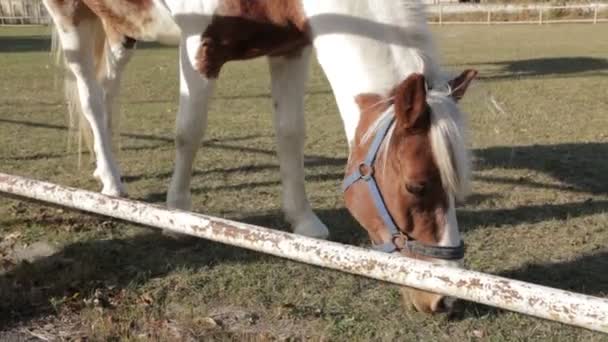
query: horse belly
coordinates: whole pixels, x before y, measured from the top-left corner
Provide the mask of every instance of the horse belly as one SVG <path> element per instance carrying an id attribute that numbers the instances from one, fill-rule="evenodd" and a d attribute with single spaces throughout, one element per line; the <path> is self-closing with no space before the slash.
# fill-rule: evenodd
<path id="1" fill-rule="evenodd" d="M 283 0 L 275 2 L 258 0 L 245 1 L 241 0 L 223 0 L 215 13 L 209 25 L 201 35 L 201 46 L 197 54 L 196 69 L 207 77 L 217 77 L 223 64 L 229 61 L 248 59 L 263 56 L 284 56 L 297 55 L 303 48 L 311 43 L 308 28 L 307 20 L 303 15 L 298 0 Z"/>

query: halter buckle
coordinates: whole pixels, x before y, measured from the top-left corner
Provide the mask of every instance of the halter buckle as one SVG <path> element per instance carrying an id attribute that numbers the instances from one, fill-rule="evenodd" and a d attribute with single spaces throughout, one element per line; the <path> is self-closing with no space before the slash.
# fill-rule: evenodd
<path id="1" fill-rule="evenodd" d="M 392 236 L 391 239 L 392 244 L 394 244 L 397 249 L 401 251 L 401 250 L 405 249 L 407 244 L 408 238 L 407 236 L 401 233 L 400 233 Z"/>
<path id="2" fill-rule="evenodd" d="M 361 179 L 368 181 L 372 178 L 374 173 L 374 169 L 373 165 L 365 164 L 367 163 L 363 162 L 359 164 L 358 169 L 359 172 L 361 176 Z"/>

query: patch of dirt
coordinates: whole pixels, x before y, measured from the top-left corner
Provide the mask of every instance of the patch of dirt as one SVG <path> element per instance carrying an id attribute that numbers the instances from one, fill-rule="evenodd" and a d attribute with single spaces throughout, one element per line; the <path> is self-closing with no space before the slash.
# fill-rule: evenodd
<path id="1" fill-rule="evenodd" d="M 249 310 L 243 308 L 233 307 L 225 307 L 211 312 L 209 316 L 199 320 L 202 326 L 207 325 L 210 338 L 221 339 L 226 338 L 240 340 L 271 341 L 288 341 L 293 340 L 308 339 L 307 332 L 303 327 L 302 321 L 297 325 L 295 321 L 288 319 L 278 319 Z"/>
<path id="2" fill-rule="evenodd" d="M 19 325 L 0 332 L 0 341 L 7 342 L 22 342 L 55 341 L 88 341 L 86 334 L 80 328 L 78 321 L 78 317 L 74 316 L 69 316 L 63 315 L 62 317 L 50 316 L 31 321 L 26 325 Z"/>
<path id="3" fill-rule="evenodd" d="M 43 258 L 48 257 L 58 252 L 57 248 L 48 243 L 43 241 L 39 241 L 29 245 L 18 245 L 14 248 L 12 253 L 8 257 L 12 259 L 13 262 L 18 263 L 24 261 L 30 262 L 30 263 Z"/>
<path id="4" fill-rule="evenodd" d="M 0 275 L 5 273 L 12 269 L 16 265 L 22 262 L 32 263 L 38 260 L 49 257 L 55 254 L 59 251 L 56 247 L 49 243 L 44 241 L 40 241 L 30 244 L 24 244 L 19 242 L 20 233 L 11 233 L 0 240 Z"/>

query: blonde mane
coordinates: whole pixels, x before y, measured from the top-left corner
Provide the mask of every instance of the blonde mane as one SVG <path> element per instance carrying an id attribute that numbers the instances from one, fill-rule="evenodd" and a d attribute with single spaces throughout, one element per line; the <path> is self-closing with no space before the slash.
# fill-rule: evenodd
<path id="1" fill-rule="evenodd" d="M 470 156 L 467 148 L 466 125 L 464 115 L 451 97 L 451 90 L 446 85 L 447 91 L 439 90 L 430 90 L 427 95 L 427 102 L 430 107 L 431 125 L 429 136 L 435 161 L 439 170 L 443 186 L 447 192 L 453 195 L 456 199 L 461 200 L 470 193 Z M 381 123 L 389 116 L 395 116 L 394 106 L 392 104 L 366 131 L 362 138 L 362 143 L 373 139 Z M 389 149 L 394 132 L 394 124 L 387 134 L 381 147 L 384 161 L 386 162 Z"/>

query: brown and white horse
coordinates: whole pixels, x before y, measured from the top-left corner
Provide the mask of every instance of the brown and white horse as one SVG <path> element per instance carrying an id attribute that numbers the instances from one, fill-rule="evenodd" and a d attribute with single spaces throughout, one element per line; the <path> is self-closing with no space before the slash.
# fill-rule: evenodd
<path id="1" fill-rule="evenodd" d="M 458 264 L 464 254 L 455 214 L 455 200 L 465 195 L 468 186 L 469 162 L 464 138 L 465 127 L 456 103 L 476 74 L 470 70 L 450 82 L 439 68 L 422 4 L 416 0 L 43 0 L 54 21 L 66 64 L 74 79 L 76 100 L 93 133 L 97 167 L 94 175 L 102 181 L 104 194 L 124 195 L 126 191 L 121 181 L 119 168 L 112 153 L 110 133 L 111 109 L 118 90 L 121 76 L 137 41 L 174 41 L 180 44 L 180 102 L 177 116 L 176 163 L 167 198 L 169 207 L 189 209 L 191 172 L 194 158 L 207 123 L 207 108 L 216 80 L 225 62 L 262 56 L 269 56 L 278 153 L 283 189 L 283 210 L 296 233 L 321 238 L 328 237 L 328 230 L 313 212 L 305 191 L 303 164 L 304 124 L 303 99 L 312 47 L 331 84 L 344 125 L 350 152 L 345 183 L 346 205 L 355 218 L 366 228 L 375 246 L 387 252 L 397 252 L 434 261 Z M 447 311 L 452 305 L 441 296 L 411 290 L 413 304 L 423 312 Z"/>

